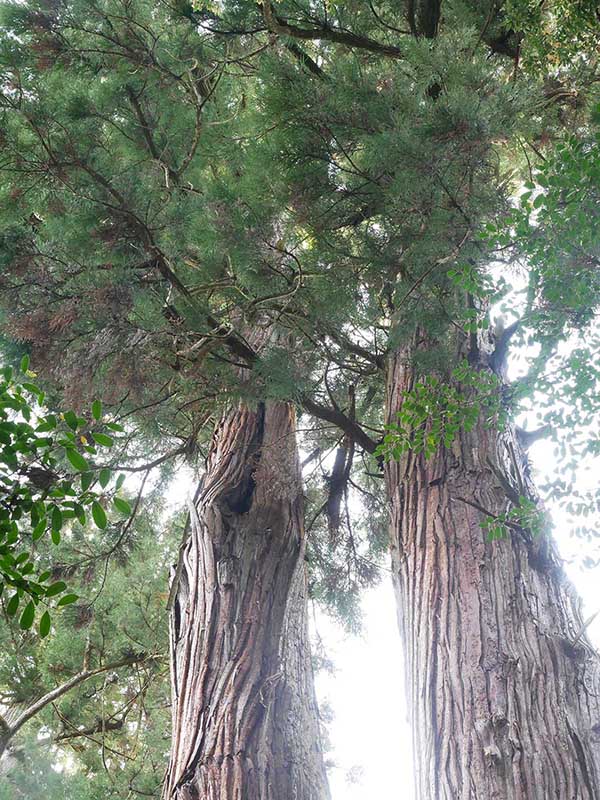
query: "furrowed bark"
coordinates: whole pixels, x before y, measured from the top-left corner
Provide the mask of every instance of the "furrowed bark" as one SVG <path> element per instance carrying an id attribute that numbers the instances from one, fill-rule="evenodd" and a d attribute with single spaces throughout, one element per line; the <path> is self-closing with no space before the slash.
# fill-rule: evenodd
<path id="1" fill-rule="evenodd" d="M 462 435 L 451 448 L 440 448 L 430 460 L 410 452 L 403 460 L 385 465 L 391 512 L 392 560 L 399 624 L 406 652 L 406 687 L 411 716 L 418 800 L 592 800 L 599 798 L 600 708 L 598 697 L 599 657 L 586 640 L 577 597 L 562 570 L 551 541 L 546 535 L 534 540 L 526 531 L 513 530 L 506 539 L 488 543 L 480 525 L 483 511 L 497 514 L 507 509 L 506 487 L 498 477 L 509 472 L 517 456 L 522 484 L 527 485 L 527 461 L 512 431 L 496 432 L 481 425 Z M 404 391 L 412 389 L 415 380 L 412 353 L 398 351 L 389 358 L 387 385 L 387 419 L 396 421 Z"/>
<path id="2" fill-rule="evenodd" d="M 165 800 L 327 800 L 329 796 L 321 749 L 307 626 L 302 490 L 292 406 L 281 403 L 266 403 L 253 410 L 242 404 L 225 415 L 214 435 L 200 498 L 191 515 L 191 536 L 185 549 L 171 619 L 173 735 L 172 754 L 165 785 Z"/>

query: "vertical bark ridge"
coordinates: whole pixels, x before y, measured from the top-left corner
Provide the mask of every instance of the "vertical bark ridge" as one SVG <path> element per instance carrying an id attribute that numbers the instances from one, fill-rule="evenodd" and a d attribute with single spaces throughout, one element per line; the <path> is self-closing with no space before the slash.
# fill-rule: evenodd
<path id="1" fill-rule="evenodd" d="M 526 471 L 527 462 L 510 430 L 499 433 L 481 425 L 462 435 L 451 448 L 441 448 L 428 460 L 412 452 L 385 468 L 391 515 L 392 561 L 400 631 L 406 648 L 407 694 L 411 711 L 418 800 L 595 800 L 599 799 L 600 709 L 598 698 L 598 655 L 584 637 L 577 639 L 583 628 L 580 605 L 548 538 L 533 541 L 526 533 L 514 532 L 506 540 L 487 542 L 480 526 L 481 512 L 459 499 L 469 500 L 496 514 L 507 509 L 507 498 L 495 472 L 508 472 L 507 451 L 517 452 Z M 395 422 L 405 392 L 415 383 L 410 354 L 398 352 L 391 357 L 388 370 L 387 419 Z"/>
<path id="2" fill-rule="evenodd" d="M 171 622 L 173 737 L 171 760 L 166 779 L 164 797 L 168 800 L 325 800 L 329 797 L 321 749 L 308 634 L 301 477 L 295 437 L 295 418 L 291 405 L 266 402 L 254 410 L 243 404 L 225 414 L 213 438 L 199 502 L 191 511 L 191 537 L 182 554 L 183 560 Z"/>

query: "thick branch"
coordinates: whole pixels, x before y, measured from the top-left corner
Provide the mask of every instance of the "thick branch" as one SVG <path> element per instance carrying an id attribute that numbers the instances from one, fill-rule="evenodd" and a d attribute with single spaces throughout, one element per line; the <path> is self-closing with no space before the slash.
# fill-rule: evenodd
<path id="1" fill-rule="evenodd" d="M 516 435 L 520 445 L 524 450 L 528 450 L 535 442 L 552 434 L 553 428 L 549 423 L 535 430 L 531 431 L 527 431 L 517 426 L 515 429 Z"/>
<path id="2" fill-rule="evenodd" d="M 289 42 L 284 45 L 288 51 L 305 67 L 313 74 L 321 80 L 327 80 L 327 75 L 321 68 L 305 51 L 294 42 Z"/>
<path id="3" fill-rule="evenodd" d="M 115 471 L 138 472 L 147 472 L 176 457 L 185 454 L 188 450 L 188 444 L 187 440 L 184 444 L 147 463 L 136 466 L 102 465 L 95 464 L 93 469 L 101 469 L 105 467 Z"/>
<path id="4" fill-rule="evenodd" d="M 210 314 L 206 316 L 208 322 L 214 329 L 215 336 L 222 336 L 222 341 L 228 348 L 232 354 L 245 360 L 250 365 L 256 362 L 258 358 L 257 354 L 243 338 L 234 332 L 231 328 L 229 329 Z"/>
<path id="5" fill-rule="evenodd" d="M 399 48 L 381 43 L 361 35 L 331 27 L 323 21 L 319 27 L 310 29 L 299 28 L 273 13 L 270 0 L 263 0 L 262 6 L 264 18 L 268 28 L 273 33 L 305 40 L 327 40 L 353 48 L 362 49 L 382 55 L 395 58 L 400 58 L 404 55 Z"/>
<path id="6" fill-rule="evenodd" d="M 152 156 L 159 164 L 163 164 L 160 153 L 154 141 L 152 133 L 152 129 L 147 119 L 140 103 L 139 98 L 131 87 L 127 86 L 125 90 L 128 98 L 136 114 L 147 148 Z M 168 168 L 170 173 L 170 168 Z"/>
<path id="7" fill-rule="evenodd" d="M 331 423 L 339 428 L 343 431 L 359 446 L 368 453 L 374 453 L 379 443 L 373 439 L 361 428 L 359 424 L 352 420 L 341 411 L 320 404 L 304 394 L 301 398 L 301 403 L 304 409 L 314 416 L 318 418 Z"/>
<path id="8" fill-rule="evenodd" d="M 101 719 L 91 726 L 84 729 L 77 729 L 70 733 L 64 733 L 57 736 L 54 741 L 58 743 L 71 740 L 75 738 L 92 736 L 97 733 L 103 733 L 122 729 L 125 721 L 125 717 L 114 720 L 108 719 L 109 720 Z"/>
<path id="9" fill-rule="evenodd" d="M 374 353 L 367 349 L 355 343 L 343 334 L 328 326 L 324 328 L 327 335 L 341 348 L 363 359 L 372 363 L 381 371 L 384 367 L 384 357 L 380 354 Z"/>
<path id="10" fill-rule="evenodd" d="M 127 657 L 91 670 L 85 669 L 75 675 L 67 681 L 44 695 L 22 712 L 12 724 L 3 726 L 4 732 L 0 737 L 0 758 L 6 749 L 9 742 L 24 725 L 44 708 L 64 695 L 77 686 L 94 676 L 145 660 L 149 657 L 145 653 Z"/>
<path id="11" fill-rule="evenodd" d="M 418 37 L 423 36 L 427 38 L 436 38 L 441 12 L 441 0 L 409 0 L 407 9 L 409 25 L 412 33 Z"/>

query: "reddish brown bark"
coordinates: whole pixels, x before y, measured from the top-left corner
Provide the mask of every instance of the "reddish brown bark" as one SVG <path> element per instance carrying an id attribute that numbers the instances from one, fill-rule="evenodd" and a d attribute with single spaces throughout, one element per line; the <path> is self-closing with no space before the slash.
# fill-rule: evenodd
<path id="1" fill-rule="evenodd" d="M 506 489 L 497 476 L 514 470 L 511 447 L 524 470 L 520 478 L 527 483 L 526 459 L 510 430 L 500 433 L 478 426 L 447 449 L 441 448 L 429 460 L 413 453 L 385 467 L 391 510 L 392 560 L 400 628 L 406 651 L 406 679 L 412 726 L 418 800 L 595 800 L 599 798 L 600 708 L 598 697 L 598 657 L 585 638 L 577 597 L 565 577 L 549 538 L 534 540 L 525 532 L 514 531 L 507 539 L 488 543 L 479 524 L 483 513 L 467 503 L 471 502 L 495 515 L 507 509 Z M 387 418 L 395 421 L 405 390 L 410 390 L 415 380 L 411 353 L 396 352 L 388 363 Z"/>
<path id="2" fill-rule="evenodd" d="M 281 403 L 268 403 L 253 410 L 242 404 L 224 416 L 213 440 L 201 493 L 192 521 L 190 539 L 183 553 L 182 568 L 171 621 L 172 655 L 173 746 L 163 797 L 173 800 L 325 800 L 329 797 L 321 749 L 307 626 L 302 490 L 292 407 Z"/>

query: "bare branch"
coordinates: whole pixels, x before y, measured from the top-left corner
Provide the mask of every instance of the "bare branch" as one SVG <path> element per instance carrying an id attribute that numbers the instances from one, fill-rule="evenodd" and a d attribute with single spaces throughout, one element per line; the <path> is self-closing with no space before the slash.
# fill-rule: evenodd
<path id="1" fill-rule="evenodd" d="M 377 441 L 368 436 L 361 426 L 341 411 L 322 405 L 307 395 L 301 396 L 301 403 L 305 410 L 317 418 L 322 419 L 333 424 L 342 430 L 360 447 L 368 453 L 374 453 L 378 445 Z"/>

